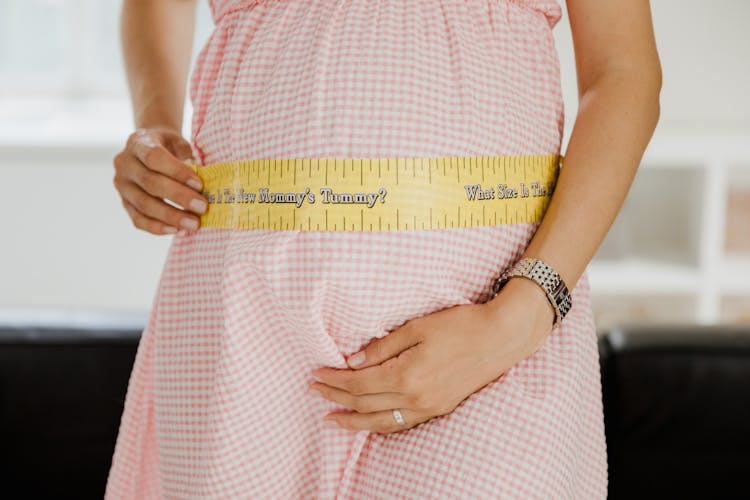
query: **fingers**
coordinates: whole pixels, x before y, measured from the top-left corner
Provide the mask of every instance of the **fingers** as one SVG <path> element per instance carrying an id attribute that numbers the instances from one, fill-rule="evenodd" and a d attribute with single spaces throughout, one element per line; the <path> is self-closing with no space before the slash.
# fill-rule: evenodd
<path id="1" fill-rule="evenodd" d="M 410 393 L 415 386 L 420 384 L 420 376 L 411 366 L 415 366 L 414 357 L 420 354 L 423 350 L 423 343 L 418 343 L 377 365 L 355 369 L 341 369 L 329 367 L 323 367 L 313 370 L 311 374 L 325 384 L 344 390 L 357 395 L 362 394 L 386 392 L 393 392 Z"/>
<path id="2" fill-rule="evenodd" d="M 166 198 L 176 203 L 183 208 L 191 210 L 198 214 L 204 213 L 207 206 L 207 199 L 190 187 L 161 173 L 146 167 L 134 157 L 126 156 L 115 160 L 121 163 L 120 167 L 125 181 L 129 181 L 137 185 L 145 192 L 160 199 Z M 181 166 L 190 170 L 185 164 Z M 130 200 L 134 205 L 136 200 Z"/>
<path id="3" fill-rule="evenodd" d="M 385 433 L 395 432 L 409 428 L 436 416 L 443 414 L 439 409 L 429 407 L 425 408 L 415 408 L 412 399 L 405 395 L 397 393 L 388 393 L 370 394 L 357 396 L 342 390 L 319 383 L 311 383 L 309 392 L 315 395 L 337 403 L 353 411 L 342 411 L 330 413 L 324 417 L 324 421 L 332 420 L 340 427 L 352 430 L 371 430 L 376 432 Z M 392 408 L 399 408 L 406 424 L 398 424 L 392 414 Z"/>
<path id="4" fill-rule="evenodd" d="M 114 157 L 115 174 L 113 183 L 123 199 L 123 204 L 136 227 L 155 234 L 168 234 L 173 227 L 196 231 L 200 225 L 200 215 L 206 212 L 208 206 L 207 199 L 199 192 L 203 185 L 195 172 L 177 157 L 192 158 L 189 144 L 177 134 L 171 131 L 155 130 L 138 130 L 130 136 L 125 148 Z M 168 147 L 175 151 L 174 155 Z"/>
<path id="5" fill-rule="evenodd" d="M 193 160 L 193 152 L 189 143 L 180 136 L 176 135 L 168 137 L 166 144 L 168 148 L 176 158 L 182 161 L 189 159 Z"/>
<path id="6" fill-rule="evenodd" d="M 157 220 L 146 216 L 141 213 L 131 204 L 124 198 L 122 198 L 122 204 L 130 216 L 135 227 L 154 234 L 173 234 L 177 232 L 177 228 L 163 223 L 163 222 Z"/>
<path id="7" fill-rule="evenodd" d="M 145 166 L 150 170 L 174 180 L 179 184 L 186 185 L 189 179 L 193 179 L 200 183 L 200 179 L 191 168 L 167 149 L 166 143 L 174 144 L 174 139 L 169 140 L 159 136 L 160 134 L 137 131 L 129 139 L 126 151 L 130 152 Z M 190 152 L 187 158 L 192 157 Z M 184 152 L 184 147 L 179 148 Z"/>
<path id="8" fill-rule="evenodd" d="M 359 369 L 379 364 L 397 355 L 403 351 L 421 342 L 422 338 L 419 329 L 412 327 L 411 323 L 408 323 L 382 337 L 373 339 L 364 349 L 347 358 L 347 362 L 351 367 Z"/>
<path id="9" fill-rule="evenodd" d="M 315 383 L 310 384 L 310 393 L 318 397 L 322 397 L 358 412 L 363 413 L 369 413 L 386 410 L 397 407 L 406 407 L 411 405 L 410 399 L 403 394 L 392 392 L 361 395 L 355 395 L 343 390 L 325 384 Z"/>
<path id="10" fill-rule="evenodd" d="M 342 412 L 335 412 L 326 416 L 324 420 L 333 420 L 342 428 L 350 430 L 368 430 L 383 434 L 396 432 L 409 429 L 441 415 L 433 415 L 416 412 L 405 408 L 399 408 L 402 416 L 405 422 L 403 425 L 398 423 L 394 418 L 391 409 L 372 413 Z"/>
<path id="11" fill-rule="evenodd" d="M 197 230 L 200 222 L 197 216 L 188 213 L 164 202 L 164 201 L 153 196 L 145 191 L 139 186 L 132 182 L 124 182 L 120 187 L 120 191 L 123 198 L 142 215 L 148 218 L 173 227 L 177 227 L 192 230 Z"/>

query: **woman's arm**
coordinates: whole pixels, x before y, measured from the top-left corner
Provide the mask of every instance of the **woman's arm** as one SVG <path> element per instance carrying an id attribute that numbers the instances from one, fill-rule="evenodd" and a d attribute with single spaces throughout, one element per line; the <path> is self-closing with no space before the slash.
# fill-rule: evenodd
<path id="1" fill-rule="evenodd" d="M 579 108 L 555 190 L 542 221 L 522 257 L 538 257 L 555 268 L 572 291 L 612 224 L 630 188 L 643 154 L 656 126 L 660 112 L 661 68 L 654 37 L 649 0 L 634 0 L 624 3 L 614 0 L 566 0 L 573 37 L 579 92 Z M 551 323 L 555 316 L 540 287 L 526 279 L 511 279 L 506 287 L 516 280 L 518 288 L 524 288 L 538 307 L 548 309 L 544 314 Z"/>
<path id="2" fill-rule="evenodd" d="M 574 286 L 610 227 L 624 199 L 658 119 L 661 73 L 652 30 L 648 0 L 632 0 L 625 5 L 617 0 L 567 0 L 573 29 L 579 82 L 580 107 L 561 173 L 544 217 L 523 256 L 541 258 L 557 269 L 570 287 Z M 467 396 L 481 389 L 542 346 L 555 315 L 540 286 L 528 279 L 511 279 L 492 301 L 449 307 L 411 320 L 385 335 L 371 341 L 363 350 L 363 362 L 351 370 L 322 367 L 311 373 L 322 381 L 312 384 L 326 398 L 356 410 L 329 415 L 347 429 L 371 429 L 383 433 L 403 430 L 388 410 L 400 407 L 409 427 L 454 410 Z"/>
<path id="3" fill-rule="evenodd" d="M 124 0 L 121 18 L 121 36 L 122 50 L 134 114 L 136 128 L 159 126 L 181 131 L 187 81 L 194 34 L 196 0 Z"/>
<path id="4" fill-rule="evenodd" d="M 115 174 L 113 182 L 122 199 L 122 203 L 136 227 L 154 234 L 173 234 L 180 228 L 190 230 L 198 229 L 201 220 L 195 215 L 206 212 L 207 200 L 200 193 L 202 186 L 199 178 L 182 160 L 192 158 L 192 147 L 181 135 L 186 87 L 193 42 L 196 0 L 124 0 L 121 19 L 121 40 L 136 129 L 128 138 L 125 147 L 114 158 Z M 183 210 L 165 201 L 169 200 L 179 205 Z"/>

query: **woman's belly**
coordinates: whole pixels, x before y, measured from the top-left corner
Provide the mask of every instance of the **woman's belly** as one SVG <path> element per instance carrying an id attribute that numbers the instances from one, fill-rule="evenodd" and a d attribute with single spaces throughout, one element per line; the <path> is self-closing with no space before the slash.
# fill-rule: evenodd
<path id="1" fill-rule="evenodd" d="M 271 157 L 368 157 L 550 154 L 559 153 L 563 127 L 563 105 L 559 77 L 559 62 L 549 22 L 547 2 L 536 2 L 538 9 L 516 0 L 361 1 L 349 2 L 270 0 L 262 2 L 217 2 L 217 26 L 201 52 L 191 77 L 190 94 L 194 110 L 192 118 L 192 140 L 200 163 Z"/>
<path id="2" fill-rule="evenodd" d="M 604 453 L 598 393 L 578 388 L 597 388 L 598 360 L 586 276 L 574 287 L 572 311 L 534 355 L 513 367 L 503 378 L 479 391 L 453 413 L 401 435 L 386 436 L 352 433 L 322 431 L 321 417 L 339 406 L 305 393 L 313 369 L 323 366 L 346 368 L 346 357 L 411 319 L 449 307 L 484 300 L 496 275 L 522 255 L 537 227 L 537 222 L 465 228 L 392 231 L 239 230 L 207 228 L 174 236 L 161 277 L 149 327 L 145 332 L 126 420 L 133 442 L 122 440 L 122 455 L 150 436 L 139 426 L 154 423 L 156 457 L 120 461 L 125 484 L 130 487 L 130 466 L 137 463 L 143 476 L 155 474 L 149 465 L 158 466 L 159 487 L 168 495 L 219 498 L 249 495 L 285 498 L 330 498 L 365 484 L 388 497 L 397 496 L 382 477 L 416 477 L 425 493 L 446 488 L 444 468 L 427 470 L 436 449 L 449 449 L 456 490 L 466 483 L 508 498 L 519 489 L 513 478 L 537 477 L 552 490 L 552 477 L 576 481 L 569 456 L 585 456 L 593 447 L 580 436 L 596 435 L 596 449 Z M 242 3 L 249 8 L 217 10 L 231 3 L 213 1 L 218 25 L 200 54 L 190 82 L 193 108 L 192 142 L 200 164 L 257 158 L 446 156 L 556 154 L 560 147 L 563 113 L 557 60 L 547 13 L 516 0 L 356 1 L 270 0 Z M 549 459 L 540 468 L 538 449 Z M 339 480 L 351 474 L 354 484 Z"/>
<path id="3" fill-rule="evenodd" d="M 200 164 L 257 158 L 446 156 L 553 154 L 559 152 L 563 113 L 556 54 L 546 13 L 520 2 L 500 0 L 342 2 L 274 1 L 215 3 L 218 24 L 200 54 L 192 76 L 190 92 L 194 107 L 192 140 Z M 537 227 L 537 222 L 466 228 L 395 231 L 292 231 L 203 229 L 196 238 L 215 239 L 215 251 L 223 255 L 206 264 L 227 313 L 249 314 L 246 305 L 273 312 L 276 326 L 317 340 L 331 353 L 351 352 L 409 319 L 453 305 L 479 301 L 489 292 L 492 279 L 521 255 Z"/>

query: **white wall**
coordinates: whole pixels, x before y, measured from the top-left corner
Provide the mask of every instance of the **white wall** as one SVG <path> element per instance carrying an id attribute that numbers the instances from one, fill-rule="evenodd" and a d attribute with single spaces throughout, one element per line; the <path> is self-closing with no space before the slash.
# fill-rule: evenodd
<path id="1" fill-rule="evenodd" d="M 150 307 L 170 237 L 150 235 L 133 227 L 113 187 L 111 159 L 132 127 L 126 101 L 97 103 L 96 107 L 109 106 L 104 123 L 100 114 L 89 113 L 84 104 L 71 106 L 40 102 L 30 109 L 28 103 L 0 96 L 0 174 L 3 180 L 0 209 L 3 213 L 0 252 L 0 306 L 68 306 L 142 310 Z M 750 32 L 745 23 L 750 19 L 750 3 L 746 0 L 703 1 L 691 0 L 659 0 L 651 3 L 664 74 L 661 120 L 657 135 L 717 129 L 750 131 L 750 99 L 747 92 L 750 75 Z M 563 70 L 563 87 L 566 105 L 566 141 L 572 127 L 577 104 L 574 61 L 567 14 L 554 29 Z M 208 15 L 203 5 L 200 14 Z M 87 119 L 98 115 L 97 122 Z"/>
<path id="2" fill-rule="evenodd" d="M 713 130 L 720 129 L 750 131 L 750 29 L 750 2 L 746 0 L 723 0 L 719 2 L 696 0 L 653 0 L 651 4 L 655 33 L 663 71 L 662 106 L 660 120 L 655 136 L 663 134 L 676 134 L 686 130 Z M 566 108 L 566 142 L 573 124 L 577 102 L 577 92 L 572 39 L 564 0 L 558 0 L 564 11 L 564 16 L 555 28 L 556 41 L 561 61 L 564 97 Z"/>

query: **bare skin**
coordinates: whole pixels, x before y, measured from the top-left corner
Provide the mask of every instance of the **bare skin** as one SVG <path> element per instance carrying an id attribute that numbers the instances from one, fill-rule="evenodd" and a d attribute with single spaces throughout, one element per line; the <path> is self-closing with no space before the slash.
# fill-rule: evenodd
<path id="1" fill-rule="evenodd" d="M 561 172 L 545 216 L 522 257 L 538 257 L 555 267 L 572 290 L 608 232 L 630 188 L 647 145 L 658 122 L 662 72 L 655 44 L 649 0 L 634 0 L 625 6 L 614 0 L 566 0 L 575 49 L 579 96 L 579 107 Z M 535 353 L 551 331 L 554 313 L 541 288 L 529 280 L 515 277 L 488 303 L 453 306 L 412 320 L 363 347 L 364 363 L 343 369 L 322 366 L 311 373 L 320 381 L 311 383 L 312 397 L 321 396 L 351 409 L 326 415 L 337 428 L 387 433 L 405 430 L 452 411 L 461 401 L 507 372 L 514 365 Z M 115 158 L 115 184 L 136 227 L 155 234 L 167 234 L 169 227 L 176 229 L 184 217 L 199 223 L 198 210 L 180 210 L 164 202 L 164 197 L 188 209 L 192 199 L 207 201 L 186 182 L 197 177 L 181 160 L 191 157 L 190 145 L 180 135 L 196 5 L 195 0 L 123 0 L 122 43 L 137 130 L 128 139 L 126 146 Z M 400 408 L 406 423 L 398 426 L 390 412 Z"/>
<path id="2" fill-rule="evenodd" d="M 662 72 L 654 37 L 649 0 L 634 0 L 625 5 L 615 0 L 567 0 L 575 53 L 579 95 L 579 108 L 555 190 L 543 220 L 522 256 L 540 258 L 554 267 L 572 290 L 610 228 L 630 188 L 647 145 L 659 119 Z M 355 410 L 334 412 L 325 417 L 343 428 L 388 433 L 403 430 L 452 411 L 462 400 L 504 374 L 518 362 L 532 355 L 544 342 L 551 329 L 554 313 L 541 288 L 526 278 L 513 278 L 491 302 L 452 307 L 412 320 L 365 346 L 365 362 L 353 369 L 318 368 L 311 373 L 321 380 L 310 387 L 327 399 Z M 390 412 L 399 407 L 406 425 L 398 425 Z"/>
<path id="3" fill-rule="evenodd" d="M 154 234 L 169 234 L 181 229 L 190 231 L 198 229 L 200 223 L 199 214 L 206 211 L 207 201 L 200 193 L 201 187 L 200 179 L 183 161 L 192 158 L 191 146 L 181 135 L 186 88 L 194 31 L 196 0 L 124 0 L 121 21 L 122 47 L 134 115 L 136 130 L 128 137 L 125 147 L 114 158 L 115 173 L 113 182 L 135 227 Z M 183 209 L 172 206 L 165 199 L 172 201 Z"/>

